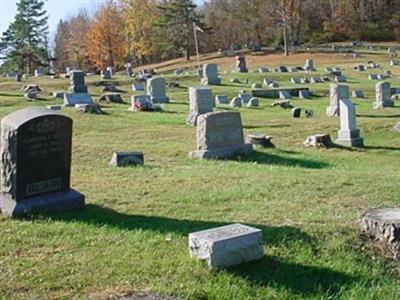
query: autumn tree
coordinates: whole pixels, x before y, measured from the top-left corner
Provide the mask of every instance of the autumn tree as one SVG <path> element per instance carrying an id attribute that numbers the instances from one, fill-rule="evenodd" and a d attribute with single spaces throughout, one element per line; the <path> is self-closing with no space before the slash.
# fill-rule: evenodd
<path id="1" fill-rule="evenodd" d="M 103 69 L 110 65 L 116 67 L 122 65 L 125 56 L 127 40 L 125 34 L 125 30 L 121 10 L 118 4 L 112 0 L 108 0 L 97 11 L 86 35 L 86 48 L 88 56 L 98 69 Z"/>
<path id="2" fill-rule="evenodd" d="M 159 12 L 156 6 L 156 0 L 120 0 L 122 7 L 122 12 L 127 40 L 127 51 L 128 57 L 139 58 L 143 63 L 147 59 L 145 58 L 154 56 L 155 48 L 155 41 L 154 26 Z"/>

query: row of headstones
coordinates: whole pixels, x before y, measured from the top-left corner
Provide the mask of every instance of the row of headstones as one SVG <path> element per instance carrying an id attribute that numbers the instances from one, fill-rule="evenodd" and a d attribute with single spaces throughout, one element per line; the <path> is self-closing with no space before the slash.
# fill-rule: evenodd
<path id="1" fill-rule="evenodd" d="M 93 103 L 92 99 L 88 91 L 87 85 L 85 83 L 85 73 L 81 71 L 75 70 L 70 72 L 70 77 L 71 83 L 69 89 L 69 93 L 64 93 L 64 105 L 67 106 L 84 105 Z M 132 97 L 132 108 L 139 104 L 147 105 L 150 103 L 168 103 L 169 99 L 166 95 L 165 82 L 165 78 L 149 78 L 147 81 L 147 94 L 143 95 L 136 95 Z"/>

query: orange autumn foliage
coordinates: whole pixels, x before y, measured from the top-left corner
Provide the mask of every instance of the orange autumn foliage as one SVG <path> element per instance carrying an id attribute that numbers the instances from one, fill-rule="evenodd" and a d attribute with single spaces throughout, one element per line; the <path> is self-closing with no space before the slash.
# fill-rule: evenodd
<path id="1" fill-rule="evenodd" d="M 87 34 L 86 50 L 89 58 L 95 65 L 99 69 L 103 69 L 109 66 L 117 67 L 123 64 L 126 51 L 126 38 L 124 34 L 124 28 L 121 11 L 117 4 L 113 0 L 108 0 L 97 12 Z"/>

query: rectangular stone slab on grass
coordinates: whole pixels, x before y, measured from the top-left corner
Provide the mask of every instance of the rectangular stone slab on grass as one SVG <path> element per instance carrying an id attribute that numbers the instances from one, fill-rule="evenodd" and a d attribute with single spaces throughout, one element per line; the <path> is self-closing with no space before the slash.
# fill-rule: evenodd
<path id="1" fill-rule="evenodd" d="M 262 236 L 262 230 L 241 224 L 233 224 L 212 229 L 191 233 L 189 235 L 189 248 L 191 257 L 195 257 L 206 261 L 210 268 L 220 268 L 238 265 L 242 263 L 260 259 L 264 256 Z"/>
<path id="2" fill-rule="evenodd" d="M 144 163 L 144 156 L 142 152 L 114 152 L 111 159 L 110 164 L 112 166 L 118 166 L 139 165 L 143 165 Z"/>

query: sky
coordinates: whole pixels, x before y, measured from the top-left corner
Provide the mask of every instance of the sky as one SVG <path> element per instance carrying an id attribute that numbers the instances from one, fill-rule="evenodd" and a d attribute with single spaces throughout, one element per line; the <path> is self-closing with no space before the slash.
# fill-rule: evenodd
<path id="1" fill-rule="evenodd" d="M 86 8 L 89 12 L 98 6 L 102 4 L 105 0 L 46 0 L 45 7 L 49 16 L 49 21 L 50 33 L 52 36 L 55 32 L 58 23 L 60 19 L 65 19 L 75 14 L 82 8 Z M 13 20 L 16 12 L 16 4 L 19 0 L 0 0 L 0 34 L 5 31 Z M 196 0 L 197 5 L 201 3 L 205 0 Z"/>

